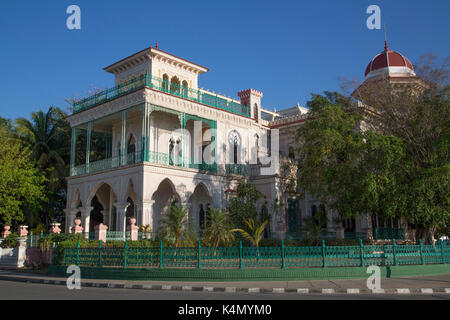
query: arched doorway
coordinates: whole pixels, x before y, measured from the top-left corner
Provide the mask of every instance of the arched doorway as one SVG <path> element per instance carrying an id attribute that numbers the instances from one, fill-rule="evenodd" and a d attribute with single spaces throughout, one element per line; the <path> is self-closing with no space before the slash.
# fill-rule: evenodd
<path id="1" fill-rule="evenodd" d="M 154 200 L 153 207 L 153 223 L 152 228 L 153 232 L 156 232 L 159 226 L 161 219 L 162 215 L 166 213 L 171 205 L 181 205 L 181 201 L 179 196 L 176 191 L 174 186 L 171 180 L 166 178 L 159 185 L 157 189 L 152 196 L 152 200 Z"/>
<path id="2" fill-rule="evenodd" d="M 87 205 L 93 208 L 90 213 L 89 226 L 89 232 L 92 234 L 95 230 L 95 226 L 101 223 L 103 223 L 108 226 L 108 230 L 115 230 L 116 223 L 117 218 L 114 213 L 115 213 L 115 209 L 113 203 L 117 202 L 117 198 L 115 193 L 110 185 L 106 183 L 101 183 L 94 192 L 88 200 Z"/>
<path id="3" fill-rule="evenodd" d="M 190 208 L 190 220 L 196 231 L 204 231 L 207 227 L 207 223 L 209 218 L 208 215 L 211 209 L 213 201 L 206 187 L 203 183 L 199 183 L 196 187 L 193 193 L 189 198 Z"/>
<path id="4" fill-rule="evenodd" d="M 98 199 L 97 195 L 95 195 L 92 200 L 91 203 L 91 207 L 93 207 L 92 211 L 90 213 L 90 224 L 89 229 L 91 234 L 95 232 L 95 226 L 96 226 L 101 223 L 104 223 L 104 218 L 103 214 L 104 208 L 103 206 Z"/>

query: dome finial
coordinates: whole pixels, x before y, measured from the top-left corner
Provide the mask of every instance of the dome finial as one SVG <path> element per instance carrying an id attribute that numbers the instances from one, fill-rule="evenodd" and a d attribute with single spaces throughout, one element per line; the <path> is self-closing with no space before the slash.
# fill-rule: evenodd
<path id="1" fill-rule="evenodd" d="M 387 37 L 386 26 L 384 23 L 384 35 L 385 41 L 384 39 L 385 45 L 385 51 L 388 51 L 389 49 L 387 42 Z"/>

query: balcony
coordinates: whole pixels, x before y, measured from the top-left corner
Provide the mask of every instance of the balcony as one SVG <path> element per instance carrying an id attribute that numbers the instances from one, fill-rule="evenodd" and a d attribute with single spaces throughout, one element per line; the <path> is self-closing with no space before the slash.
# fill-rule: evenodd
<path id="1" fill-rule="evenodd" d="M 229 174 L 239 175 L 248 176 L 249 174 L 248 166 L 244 164 L 226 164 L 226 172 L 227 176 Z"/>
<path id="2" fill-rule="evenodd" d="M 140 163 L 147 162 L 155 164 L 185 168 L 190 168 L 209 172 L 213 173 L 217 172 L 217 167 L 216 163 L 210 164 L 203 163 L 199 164 L 193 164 L 183 160 L 181 157 L 177 157 L 169 156 L 169 154 L 151 151 L 143 152 L 137 151 L 133 153 L 129 153 L 122 159 L 118 156 L 91 162 L 86 165 L 85 164 L 76 166 L 71 169 L 71 176 L 75 176 L 88 173 L 92 173 L 105 170 Z"/>
<path id="3" fill-rule="evenodd" d="M 246 117 L 250 117 L 250 110 L 248 106 L 242 105 L 234 100 L 225 98 L 213 93 L 208 92 L 204 90 L 193 89 L 165 81 L 160 78 L 154 77 L 147 74 L 139 78 L 130 80 L 123 84 L 107 89 L 89 97 L 80 100 L 73 103 L 73 114 L 86 110 L 124 95 L 141 89 L 145 87 L 154 89 L 184 98 L 185 99 L 210 106 L 219 109 Z"/>

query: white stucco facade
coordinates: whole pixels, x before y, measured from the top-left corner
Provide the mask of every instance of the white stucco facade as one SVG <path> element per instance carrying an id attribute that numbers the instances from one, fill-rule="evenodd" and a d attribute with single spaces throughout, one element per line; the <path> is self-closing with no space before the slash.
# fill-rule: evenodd
<path id="1" fill-rule="evenodd" d="M 67 180 L 67 204 L 65 225 L 66 233 L 72 229 L 75 216 L 81 216 L 83 232 L 91 232 L 96 224 L 102 222 L 108 226 L 110 231 L 126 231 L 127 216 L 135 216 L 138 225 L 149 225 L 153 231 L 157 231 L 161 217 L 173 201 L 189 209 L 189 218 L 196 231 L 202 231 L 202 214 L 210 208 L 227 208 L 231 197 L 241 181 L 252 182 L 264 196 L 259 205 L 266 204 L 271 215 L 269 229 L 272 237 L 285 238 L 287 232 L 299 231 L 305 218 L 311 216 L 320 205 L 319 201 L 307 194 L 295 196 L 283 194 L 278 167 L 269 174 L 262 175 L 260 160 L 269 155 L 268 138 L 275 130 L 279 130 L 279 154 L 286 157 L 290 156 L 294 142 L 295 129 L 307 118 L 307 109 L 299 106 L 280 112 L 265 110 L 262 106 L 263 93 L 252 88 L 238 92 L 239 99 L 234 99 L 198 88 L 198 76 L 209 69 L 154 48 L 147 48 L 104 69 L 115 75 L 115 90 L 95 96 L 92 104 L 76 110 L 67 119 L 72 129 L 71 175 Z M 328 210 L 327 231 L 337 232 L 343 228 L 335 223 L 337 214 Z M 278 214 L 270 211 L 276 201 L 289 199 L 290 203 Z M 365 231 L 368 224 L 357 218 L 355 231 Z"/>

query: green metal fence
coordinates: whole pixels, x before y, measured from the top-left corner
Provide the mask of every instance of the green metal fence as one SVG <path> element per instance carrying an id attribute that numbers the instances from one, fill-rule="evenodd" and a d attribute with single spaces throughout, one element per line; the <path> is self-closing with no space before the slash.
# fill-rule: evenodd
<path id="1" fill-rule="evenodd" d="M 185 99 L 197 102 L 230 112 L 248 117 L 250 117 L 250 108 L 230 99 L 226 99 L 213 93 L 202 90 L 188 88 L 181 85 L 166 82 L 162 79 L 147 74 L 140 78 L 130 80 L 123 84 L 102 91 L 73 103 L 73 113 L 76 113 L 106 102 L 126 94 L 136 91 L 145 87 L 151 88 L 181 97 Z"/>
<path id="2" fill-rule="evenodd" d="M 27 236 L 27 238 L 26 243 L 28 248 L 38 248 L 40 245 L 40 239 L 44 237 L 44 233 L 43 232 L 36 234 L 35 234 L 31 231 Z"/>
<path id="3" fill-rule="evenodd" d="M 102 247 L 102 242 L 96 247 L 82 248 L 79 242 L 76 248 L 64 248 L 63 266 L 74 264 L 82 266 L 113 267 L 127 268 L 131 267 L 184 268 L 224 269 L 231 268 L 247 269 L 276 268 L 353 267 L 374 265 L 383 266 L 441 264 L 450 263 L 450 246 L 440 241 L 434 245 L 397 245 L 394 240 L 392 245 L 364 245 L 360 239 L 360 244 L 355 246 L 326 246 L 323 240 L 321 246 L 309 247 L 295 247 L 285 246 L 283 241 L 280 247 L 243 247 L 241 242 L 239 247 L 203 247 L 199 244 L 195 247 L 165 247 L 161 241 L 159 246 L 149 247 L 141 247 L 129 246 L 127 241 L 123 247 Z"/>

